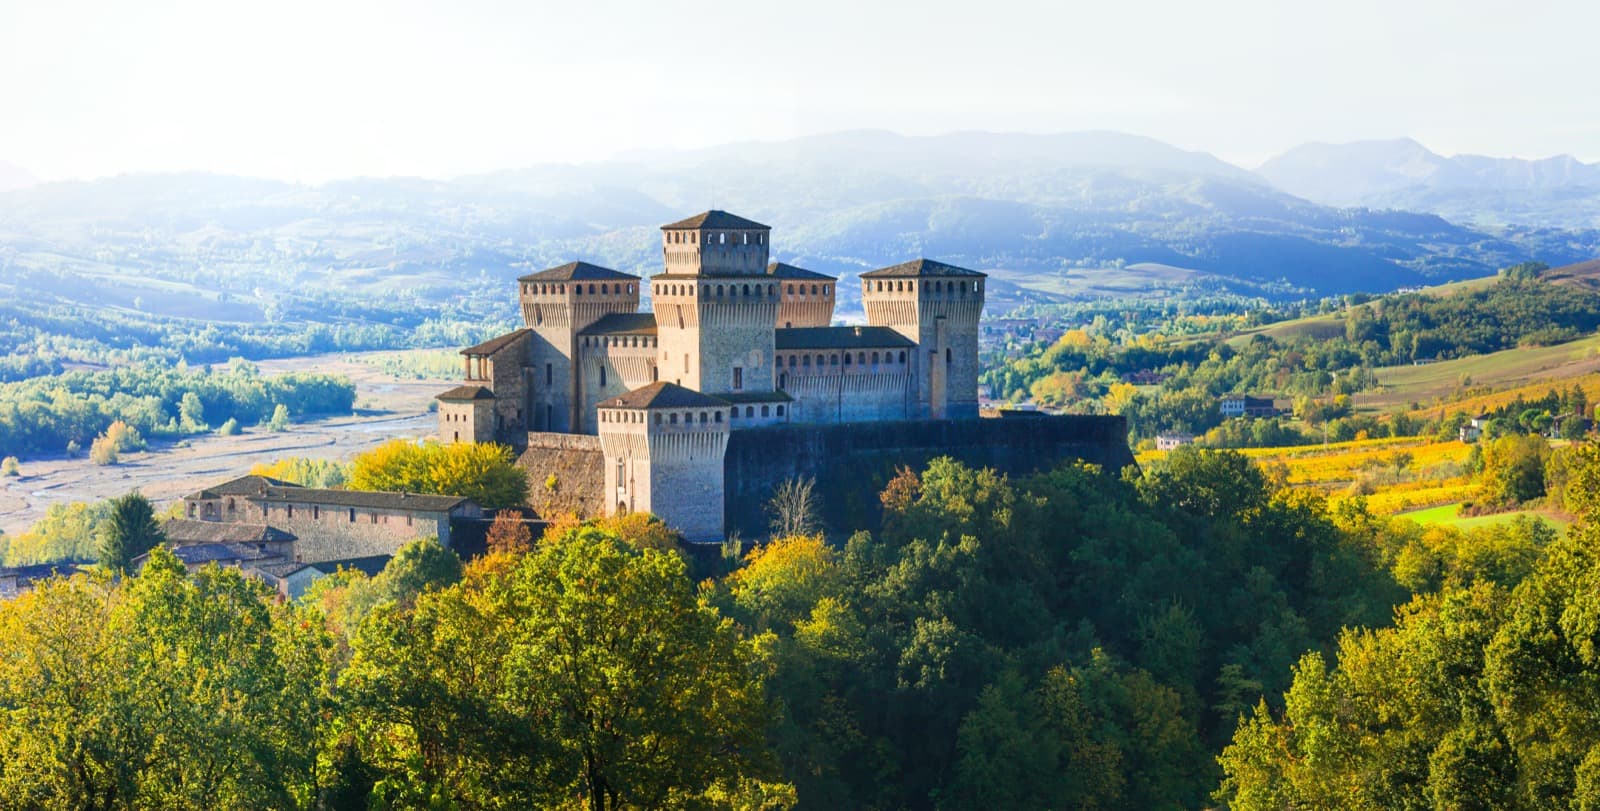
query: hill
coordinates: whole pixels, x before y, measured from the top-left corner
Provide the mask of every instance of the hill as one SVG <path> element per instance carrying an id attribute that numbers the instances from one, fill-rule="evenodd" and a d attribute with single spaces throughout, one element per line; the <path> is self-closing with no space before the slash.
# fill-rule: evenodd
<path id="1" fill-rule="evenodd" d="M 1280 190 L 1327 205 L 1401 209 L 1434 213 L 1456 222 L 1468 222 L 1487 226 L 1521 224 L 1576 228 L 1600 227 L 1600 163 L 1586 163 L 1568 155 L 1532 160 L 1471 155 L 1440 156 L 1410 138 L 1337 144 L 1312 143 L 1296 147 L 1266 162 L 1256 171 Z"/>
<path id="2" fill-rule="evenodd" d="M 771 224 L 776 228 L 775 258 L 844 277 L 921 254 L 988 271 L 1019 286 L 1003 306 L 1035 296 L 1090 296 L 1131 286 L 1123 267 L 1150 264 L 1183 269 L 1183 280 L 1159 273 L 1158 296 L 1178 285 L 1200 282 L 1278 297 L 1370 290 L 1477 276 L 1534 257 L 1556 265 L 1600 254 L 1600 232 L 1481 232 L 1429 214 L 1333 209 L 1288 195 L 1220 159 L 1139 137 L 1103 132 L 1042 135 L 967 133 L 921 138 L 870 131 L 688 151 L 638 154 L 595 164 L 542 166 L 452 179 L 360 178 L 313 186 L 204 174 L 138 175 L 39 186 L 0 193 L 0 278 L 14 298 L 183 315 L 199 310 L 248 323 L 305 317 L 326 322 L 393 323 L 395 309 L 437 308 L 440 302 L 492 307 L 483 317 L 512 318 L 507 284 L 523 272 L 579 258 L 645 274 L 658 264 L 658 224 L 714 204 Z M 1052 278 L 1080 274 L 1084 284 L 1060 286 Z M 857 307 L 847 282 L 841 312 Z"/>

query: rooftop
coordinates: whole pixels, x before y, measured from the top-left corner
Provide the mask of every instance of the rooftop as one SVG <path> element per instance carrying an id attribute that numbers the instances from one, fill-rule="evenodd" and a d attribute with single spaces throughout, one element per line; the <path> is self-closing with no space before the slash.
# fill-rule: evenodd
<path id="1" fill-rule="evenodd" d="M 265 524 L 256 523 L 205 521 L 177 518 L 162 522 L 161 529 L 168 542 L 174 544 L 223 543 L 277 543 L 295 541 L 297 536 Z"/>
<path id="2" fill-rule="evenodd" d="M 461 350 L 460 354 L 472 356 L 483 356 L 492 355 L 524 336 L 531 333 L 532 329 L 522 328 L 489 340 L 474 346 Z"/>
<path id="3" fill-rule="evenodd" d="M 309 504 L 324 506 L 410 511 L 415 512 L 446 512 L 468 502 L 467 498 L 452 496 L 386 492 L 305 488 L 268 488 L 260 493 L 251 495 L 250 499 L 255 502 Z"/>
<path id="4" fill-rule="evenodd" d="M 718 229 L 747 230 L 751 229 L 770 230 L 770 227 L 720 210 L 710 210 L 677 222 L 662 226 L 660 230 L 701 229 Z"/>
<path id="5" fill-rule="evenodd" d="M 665 408 L 726 407 L 728 402 L 667 381 L 659 381 L 598 403 L 598 408 L 619 408 L 642 409 Z"/>
<path id="6" fill-rule="evenodd" d="M 918 259 L 860 274 L 862 278 L 920 277 L 925 276 L 949 276 L 986 277 L 986 274 L 928 259 Z"/>
<path id="7" fill-rule="evenodd" d="M 827 327 L 811 327 L 779 328 L 775 330 L 775 349 L 781 350 L 881 348 L 886 347 L 902 348 L 915 346 L 914 342 L 889 327 L 877 326 L 831 326 Z"/>
<path id="8" fill-rule="evenodd" d="M 370 576 L 375 576 L 383 570 L 392 557 L 389 554 L 363 557 L 324 561 L 310 564 L 313 568 L 326 574 L 335 574 L 341 568 L 360 571 Z"/>
<path id="9" fill-rule="evenodd" d="M 579 335 L 657 334 L 657 323 L 654 313 L 609 313 L 581 331 Z"/>
<path id="10" fill-rule="evenodd" d="M 837 278 L 784 263 L 779 262 L 770 264 L 767 269 L 767 275 L 777 278 L 790 279 L 805 279 L 835 281 Z"/>
<path id="11" fill-rule="evenodd" d="M 294 483 L 257 475 L 247 475 L 218 484 L 187 496 L 188 499 L 211 499 L 233 495 L 254 495 L 269 487 L 283 487 L 288 488 L 299 487 Z"/>
<path id="12" fill-rule="evenodd" d="M 437 400 L 454 402 L 480 400 L 491 400 L 495 397 L 490 390 L 480 385 L 462 385 L 435 396 Z"/>
<path id="13" fill-rule="evenodd" d="M 581 261 L 576 261 L 520 277 L 518 281 L 594 281 L 618 279 L 637 281 L 638 277 L 618 271 Z"/>
<path id="14" fill-rule="evenodd" d="M 784 391 L 753 391 L 751 392 L 740 392 L 722 393 L 716 396 L 730 403 L 742 404 L 753 403 L 781 403 L 792 402 L 794 398 Z"/>

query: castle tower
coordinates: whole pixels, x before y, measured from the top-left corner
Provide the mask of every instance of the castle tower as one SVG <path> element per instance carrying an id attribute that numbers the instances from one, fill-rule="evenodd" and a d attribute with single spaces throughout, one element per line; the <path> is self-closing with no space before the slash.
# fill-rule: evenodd
<path id="1" fill-rule="evenodd" d="M 773 392 L 774 332 L 779 305 L 779 282 L 766 274 L 770 227 L 720 211 L 711 211 L 662 227 L 666 271 L 650 279 L 660 352 L 657 361 L 660 378 L 708 394 Z"/>
<path id="2" fill-rule="evenodd" d="M 767 267 L 767 275 L 779 281 L 780 302 L 775 324 L 779 328 L 825 327 L 831 325 L 836 298 L 836 278 L 783 263 L 773 263 Z"/>
<path id="3" fill-rule="evenodd" d="M 438 436 L 442 442 L 490 442 L 496 440 L 495 421 L 495 395 L 484 386 L 468 384 L 450 390 L 437 396 Z"/>
<path id="4" fill-rule="evenodd" d="M 984 301 L 985 274 L 931 260 L 921 259 L 861 274 L 862 300 L 869 324 L 889 327 L 918 344 L 913 372 L 917 403 L 915 416 L 939 419 L 961 419 L 978 417 L 978 324 Z"/>
<path id="5" fill-rule="evenodd" d="M 535 431 L 578 432 L 583 424 L 579 411 L 583 400 L 583 376 L 575 373 L 578 333 L 605 316 L 614 313 L 632 313 L 637 311 L 642 280 L 637 277 L 584 262 L 574 262 L 519 278 L 519 295 L 525 325 L 536 334 L 530 343 L 523 390 L 527 403 L 528 425 Z"/>
<path id="6" fill-rule="evenodd" d="M 730 430 L 729 404 L 664 380 L 601 402 L 597 408 L 605 471 L 604 497 L 607 515 L 639 511 L 651 512 L 692 541 L 721 540 L 724 527 L 724 458 Z"/>

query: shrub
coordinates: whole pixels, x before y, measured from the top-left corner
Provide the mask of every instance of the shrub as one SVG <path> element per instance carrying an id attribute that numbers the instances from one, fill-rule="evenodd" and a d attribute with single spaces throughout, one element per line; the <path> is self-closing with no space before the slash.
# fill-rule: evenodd
<path id="1" fill-rule="evenodd" d="M 0 476 L 11 477 L 16 477 L 20 476 L 20 464 L 17 456 L 8 456 L 0 461 Z"/>
<path id="2" fill-rule="evenodd" d="M 224 436 L 232 436 L 240 434 L 241 430 L 237 419 L 230 418 L 218 428 L 217 433 Z"/>

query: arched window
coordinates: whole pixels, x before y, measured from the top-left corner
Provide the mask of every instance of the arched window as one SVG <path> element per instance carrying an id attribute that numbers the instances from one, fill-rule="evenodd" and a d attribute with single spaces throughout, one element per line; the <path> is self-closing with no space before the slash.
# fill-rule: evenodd
<path id="1" fill-rule="evenodd" d="M 795 368 L 796 358 L 793 354 L 788 357 L 788 364 L 789 368 Z"/>
<path id="2" fill-rule="evenodd" d="M 951 364 L 953 361 L 953 354 L 951 348 L 947 347 L 945 354 L 945 359 L 947 364 Z"/>
<path id="3" fill-rule="evenodd" d="M 747 406 L 745 417 L 749 418 L 754 416 L 754 406 Z"/>
<path id="4" fill-rule="evenodd" d="M 669 423 L 675 426 L 678 422 L 678 417 L 676 413 L 672 413 L 668 415 Z"/>
<path id="5" fill-rule="evenodd" d="M 852 365 L 852 357 L 850 353 L 846 352 L 843 356 L 844 365 L 848 366 Z"/>
<path id="6" fill-rule="evenodd" d="M 823 285 L 822 292 L 824 296 L 830 295 L 830 285 Z"/>
<path id="7" fill-rule="evenodd" d="M 880 362 L 880 357 L 878 352 L 875 351 L 871 353 L 871 364 L 876 365 Z"/>
<path id="8" fill-rule="evenodd" d="M 901 364 L 905 364 L 907 361 L 906 353 L 902 350 L 899 354 L 898 362 Z"/>
<path id="9" fill-rule="evenodd" d="M 724 289 L 723 285 L 719 284 L 716 289 L 716 297 L 720 299 L 724 297 Z"/>
<path id="10" fill-rule="evenodd" d="M 785 406 L 780 404 L 776 408 L 776 412 L 777 416 L 781 417 L 785 416 Z"/>
<path id="11" fill-rule="evenodd" d="M 795 291 L 794 290 L 794 285 L 791 283 L 786 286 L 786 291 L 788 295 L 793 295 Z"/>
<path id="12" fill-rule="evenodd" d="M 599 386 L 604 387 L 607 383 L 607 374 L 605 366 L 601 365 L 599 369 Z"/>
<path id="13" fill-rule="evenodd" d="M 699 422 L 702 424 L 706 424 L 708 421 L 708 417 L 707 412 L 703 411 L 699 413 Z"/>
<path id="14" fill-rule="evenodd" d="M 659 413 L 654 414 L 654 420 L 657 425 L 661 425 L 663 422 L 663 416 Z"/>
<path id="15" fill-rule="evenodd" d="M 718 424 L 723 422 L 722 416 L 722 412 L 720 410 L 714 413 L 714 422 Z"/>
<path id="16" fill-rule="evenodd" d="M 600 286 L 600 294 L 608 294 L 608 285 L 603 282 Z"/>
<path id="17" fill-rule="evenodd" d="M 803 368 L 810 368 L 811 364 L 811 357 L 808 355 L 802 357 L 802 364 Z M 792 365 L 793 358 L 791 358 L 791 363 Z"/>
<path id="18" fill-rule="evenodd" d="M 574 285 L 574 295 L 578 296 L 582 295 L 583 290 L 581 285 Z"/>
<path id="19" fill-rule="evenodd" d="M 743 285 L 742 295 L 746 297 L 750 296 L 750 288 L 748 284 Z"/>
<path id="20" fill-rule="evenodd" d="M 836 354 L 830 355 L 829 360 L 830 366 L 839 366 L 839 356 Z"/>
<path id="21" fill-rule="evenodd" d="M 779 374 L 779 388 L 781 389 L 786 388 L 787 380 L 787 373 L 785 372 Z"/>
<path id="22" fill-rule="evenodd" d="M 761 417 L 770 417 L 770 411 L 769 406 L 763 405 L 761 408 Z"/>

